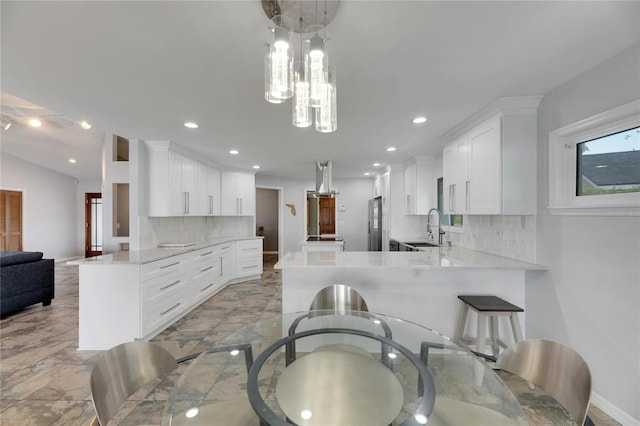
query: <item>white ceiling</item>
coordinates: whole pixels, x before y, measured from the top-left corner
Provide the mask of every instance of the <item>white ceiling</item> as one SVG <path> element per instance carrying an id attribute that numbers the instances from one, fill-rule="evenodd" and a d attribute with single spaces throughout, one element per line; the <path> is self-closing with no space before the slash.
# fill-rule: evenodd
<path id="1" fill-rule="evenodd" d="M 263 99 L 263 69 L 268 20 L 259 1 L 12 2 L 1 1 L 1 65 L 3 113 L 23 98 L 59 117 L 58 125 L 34 130 L 18 124 L 2 134 L 2 151 L 78 178 L 99 177 L 101 142 L 106 131 L 128 138 L 173 140 L 223 165 L 248 169 L 254 164 L 261 164 L 260 174 L 313 178 L 315 160 L 333 160 L 333 177 L 359 177 L 375 163 L 403 162 L 412 156 L 440 153 L 442 134 L 498 97 L 543 94 L 640 41 L 640 2 L 576 2 L 340 1 L 335 19 L 327 26 L 332 40 L 326 45 L 330 61 L 336 65 L 338 78 L 338 131 L 327 135 L 291 126 L 291 104 L 271 105 Z M 89 131 L 79 130 L 73 120 L 88 120 L 95 126 Z M 414 115 L 425 114 L 429 122 L 418 126 L 410 124 Z M 181 124 L 188 119 L 200 123 L 200 129 L 188 130 Z M 241 151 L 237 157 L 227 154 L 232 147 Z M 384 149 L 391 144 L 398 148 L 393 154 Z M 79 160 L 74 166 L 68 163 L 70 156 Z"/>

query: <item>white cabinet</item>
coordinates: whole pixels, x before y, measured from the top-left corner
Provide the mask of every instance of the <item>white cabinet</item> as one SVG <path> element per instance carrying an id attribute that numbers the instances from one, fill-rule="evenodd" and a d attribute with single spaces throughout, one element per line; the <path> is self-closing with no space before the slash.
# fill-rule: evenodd
<path id="1" fill-rule="evenodd" d="M 406 166 L 404 175 L 405 189 L 405 215 L 427 215 L 430 208 L 436 207 L 437 181 L 433 172 L 434 168 L 433 159 L 429 157 L 416 157 L 415 163 L 411 163 Z"/>
<path id="2" fill-rule="evenodd" d="M 220 173 L 218 170 L 203 164 L 197 164 L 197 214 L 202 215 L 220 215 Z"/>
<path id="3" fill-rule="evenodd" d="M 224 285 L 221 274 L 221 267 L 220 246 L 213 246 L 196 251 L 191 254 L 189 273 L 190 273 L 190 280 L 192 303 L 198 303 L 212 295 Z"/>
<path id="4" fill-rule="evenodd" d="M 263 274 L 263 239 L 252 239 L 250 240 L 244 240 L 236 241 L 236 255 L 235 278 L 244 277 Z"/>
<path id="5" fill-rule="evenodd" d="M 184 156 L 169 150 L 167 143 L 148 143 L 149 151 L 148 155 L 149 185 L 149 216 L 173 216 L 196 215 L 196 162 Z"/>
<path id="6" fill-rule="evenodd" d="M 253 174 L 237 172 L 221 172 L 221 215 L 231 216 L 236 215 L 251 216 L 255 214 L 255 177 Z"/>
<path id="7" fill-rule="evenodd" d="M 235 255 L 234 242 L 230 242 L 220 246 L 219 251 L 220 251 L 221 273 L 221 279 L 224 284 L 228 282 L 233 279 L 235 272 Z"/>
<path id="8" fill-rule="evenodd" d="M 444 204 L 443 202 L 444 213 L 450 214 L 453 213 L 459 214 L 468 213 L 469 200 L 468 199 L 468 189 L 470 184 L 468 174 L 469 146 L 465 135 L 457 139 L 446 146 L 443 151 L 443 188 Z"/>
<path id="9" fill-rule="evenodd" d="M 444 196 L 444 211 L 449 214 L 490 214 L 523 215 L 536 214 L 536 165 L 537 119 L 536 109 L 539 97 L 524 98 L 522 106 L 511 107 L 519 101 L 504 102 L 510 106 L 479 121 L 444 146 L 443 152 Z"/>

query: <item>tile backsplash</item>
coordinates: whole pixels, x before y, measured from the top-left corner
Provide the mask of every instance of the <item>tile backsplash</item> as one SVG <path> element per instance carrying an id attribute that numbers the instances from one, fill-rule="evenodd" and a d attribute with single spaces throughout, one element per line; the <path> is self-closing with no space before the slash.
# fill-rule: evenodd
<path id="1" fill-rule="evenodd" d="M 489 215 L 485 216 L 471 215 L 464 215 L 464 229 L 462 233 L 448 232 L 445 239 L 450 241 L 454 245 L 527 262 L 535 263 L 535 215 L 519 215 L 507 216 Z"/>
<path id="2" fill-rule="evenodd" d="M 163 243 L 177 243 L 194 242 L 214 238 L 232 236 L 250 236 L 255 235 L 253 217 L 240 216 L 236 217 L 230 216 L 200 217 L 139 217 L 140 250 L 154 248 Z"/>

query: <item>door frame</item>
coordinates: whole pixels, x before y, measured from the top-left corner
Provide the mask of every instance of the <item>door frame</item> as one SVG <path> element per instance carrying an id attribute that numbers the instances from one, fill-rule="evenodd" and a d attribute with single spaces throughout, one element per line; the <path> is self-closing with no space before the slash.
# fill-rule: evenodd
<path id="1" fill-rule="evenodd" d="M 92 241 L 91 240 L 91 208 L 92 204 L 90 202 L 91 199 L 98 198 L 103 199 L 101 192 L 84 192 L 84 211 L 85 215 L 84 220 L 84 232 L 85 236 L 84 241 L 84 253 L 85 257 L 91 257 L 101 255 L 104 251 L 91 251 L 91 245 Z M 104 200 L 102 203 L 103 209 L 102 213 L 104 216 Z M 103 244 L 104 242 L 104 234 L 103 236 Z"/>
<path id="2" fill-rule="evenodd" d="M 27 234 L 27 229 L 28 229 L 26 220 L 27 220 L 26 212 L 27 210 L 27 190 L 24 188 L 16 188 L 0 186 L 0 190 L 4 191 L 17 192 L 21 192 L 21 232 L 21 243 L 20 241 L 21 250 L 25 250 L 25 242 Z"/>
<path id="3" fill-rule="evenodd" d="M 283 224 L 283 213 L 284 209 L 283 200 L 283 187 L 278 187 L 262 185 L 256 185 L 256 189 L 264 189 L 273 190 L 277 191 L 278 197 L 277 205 L 278 207 L 278 259 L 281 259 L 283 255 L 283 241 L 284 237 Z M 256 210 L 254 226 L 255 231 L 257 224 L 257 205 Z"/>

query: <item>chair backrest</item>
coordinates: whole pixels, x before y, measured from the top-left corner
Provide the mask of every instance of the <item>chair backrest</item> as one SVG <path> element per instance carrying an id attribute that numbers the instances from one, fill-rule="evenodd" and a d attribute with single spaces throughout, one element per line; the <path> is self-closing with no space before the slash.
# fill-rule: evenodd
<path id="1" fill-rule="evenodd" d="M 572 349 L 556 342 L 546 340 L 530 339 L 521 341 L 507 348 L 499 357 L 496 363 L 496 367 L 517 375 L 542 389 L 558 401 L 572 416 L 579 425 L 584 424 L 589 406 L 591 391 L 591 378 L 588 366 L 581 356 Z"/>
<path id="2" fill-rule="evenodd" d="M 132 394 L 145 384 L 158 377 L 177 368 L 177 363 L 174 357 L 166 350 L 155 344 L 142 341 L 134 341 L 115 346 L 101 355 L 92 370 L 90 378 L 91 395 L 99 424 L 105 426 L 116 413 L 120 405 Z"/>
<path id="3" fill-rule="evenodd" d="M 351 311 L 359 311 L 368 312 L 367 304 L 361 295 L 357 291 L 350 287 L 342 284 L 336 284 L 325 287 L 318 292 L 312 301 L 310 308 L 311 311 L 320 310 L 328 310 L 343 313 Z"/>

